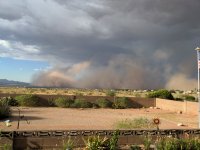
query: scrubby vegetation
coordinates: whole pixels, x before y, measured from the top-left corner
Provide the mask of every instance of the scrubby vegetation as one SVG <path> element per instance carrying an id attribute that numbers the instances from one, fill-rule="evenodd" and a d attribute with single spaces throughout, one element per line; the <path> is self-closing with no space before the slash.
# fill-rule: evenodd
<path id="1" fill-rule="evenodd" d="M 193 102 L 197 102 L 198 100 L 198 99 L 191 95 L 183 94 L 182 95 L 176 96 L 174 96 L 174 100 L 179 101 L 184 101 L 184 100 Z"/>
<path id="2" fill-rule="evenodd" d="M 78 108 L 90 108 L 94 105 L 90 102 L 85 101 L 85 99 L 76 99 L 73 104 L 73 107 Z"/>
<path id="3" fill-rule="evenodd" d="M 194 96 L 188 95 L 184 95 L 183 98 L 184 99 L 188 101 L 193 101 L 193 102 L 197 101 Z"/>
<path id="4" fill-rule="evenodd" d="M 103 138 L 99 137 L 101 136 L 92 136 L 87 138 L 87 140 L 84 140 L 85 146 L 87 150 L 102 150 L 104 149 L 115 150 L 119 149 L 118 146 L 119 132 L 117 131 L 115 131 L 110 138 L 105 137 Z"/>
<path id="5" fill-rule="evenodd" d="M 163 89 L 155 91 L 152 92 L 149 92 L 147 95 L 148 98 L 157 98 L 168 99 L 173 100 L 174 98 L 170 91 Z"/>
<path id="6" fill-rule="evenodd" d="M 6 101 L 7 102 L 9 106 L 18 106 L 18 102 L 16 101 L 17 100 L 11 97 L 2 97 L 0 100 L 2 101 Z"/>
<path id="7" fill-rule="evenodd" d="M 106 92 L 106 96 L 116 96 L 116 91 L 114 90 L 109 90 Z"/>
<path id="8" fill-rule="evenodd" d="M 127 98 L 125 97 L 117 98 L 112 102 L 104 98 L 100 98 L 93 102 L 89 102 L 86 100 L 82 98 L 78 98 L 74 100 L 70 99 L 71 98 L 60 97 L 56 99 L 54 103 L 56 104 L 54 105 L 58 107 L 69 108 L 111 108 L 120 109 L 131 108 L 132 106 L 132 105 L 131 101 Z"/>
<path id="9" fill-rule="evenodd" d="M 112 106 L 112 102 L 104 98 L 101 98 L 97 99 L 96 104 L 99 106 L 97 107 L 104 108 L 111 108 Z"/>
<path id="10" fill-rule="evenodd" d="M 116 122 L 114 125 L 115 128 L 120 129 L 146 129 L 155 128 L 156 126 L 154 125 L 152 120 L 145 118 L 141 117 L 139 118 L 131 119 L 127 119 L 120 121 Z"/>
<path id="11" fill-rule="evenodd" d="M 151 135 L 145 135 L 147 136 L 143 137 L 143 142 L 139 145 L 138 145 L 134 143 L 131 145 L 126 145 L 126 148 L 124 149 L 136 150 L 199 150 L 200 148 L 200 139 L 196 137 L 188 138 L 176 138 L 169 136 L 157 136 L 156 139 L 154 137 L 153 139 Z M 124 147 L 118 144 L 119 137 L 119 133 L 120 132 L 116 131 L 109 137 L 103 137 L 96 135 L 98 136 L 91 136 L 85 139 L 83 139 L 86 146 L 79 149 L 96 150 L 104 150 L 102 149 L 111 150 L 118 150 L 123 149 L 125 148 Z M 64 145 L 64 149 L 69 148 L 67 149 L 71 150 L 76 147 L 77 148 L 75 144 L 74 146 L 74 141 L 70 140 L 67 145 L 70 145 L 68 146 Z"/>
<path id="12" fill-rule="evenodd" d="M 200 148 L 200 139 L 198 138 L 193 138 L 181 139 L 166 137 L 162 137 L 164 138 L 160 138 L 155 144 L 157 150 L 165 150 L 163 149 L 172 150 L 199 150 Z"/>
<path id="13" fill-rule="evenodd" d="M 69 98 L 60 97 L 56 99 L 55 100 L 55 104 L 57 107 L 68 108 L 72 107 L 74 102 L 74 101 Z"/>
<path id="14" fill-rule="evenodd" d="M 129 148 L 131 148 L 131 150 L 199 150 L 200 148 L 200 141 L 199 137 L 181 138 L 175 138 L 171 136 L 160 136 L 158 135 L 156 140 L 152 140 L 154 139 L 149 135 L 146 137 L 145 137 L 142 145 L 133 145 Z"/>
<path id="15" fill-rule="evenodd" d="M 75 146 L 75 143 L 71 138 L 70 136 L 67 140 L 63 140 L 63 150 L 73 150 Z"/>
<path id="16" fill-rule="evenodd" d="M 21 106 L 34 107 L 41 106 L 41 103 L 39 97 L 35 95 L 19 95 L 21 96 L 16 96 L 15 99 L 16 99 L 18 104 Z"/>
<path id="17" fill-rule="evenodd" d="M 0 87 L 0 93 L 3 94 L 19 94 L 23 93 L 28 94 L 36 94 L 41 95 L 39 94 L 46 95 L 67 95 L 86 96 L 110 96 L 115 97 L 113 96 L 120 97 L 145 97 L 148 95 L 149 91 L 153 92 L 155 90 L 142 90 L 124 89 L 109 89 L 111 90 L 105 89 L 81 89 L 63 88 L 28 88 L 24 87 L 26 88 L 19 87 L 21 88 L 11 87 Z M 198 93 L 197 92 L 196 90 L 185 91 L 177 90 L 170 90 L 170 93 L 172 93 L 174 97 L 181 97 L 185 94 L 191 95 L 193 96 Z"/>
<path id="18" fill-rule="evenodd" d="M 95 101 L 94 102 L 90 102 L 83 98 L 76 98 L 63 96 L 56 98 L 49 97 L 43 98 L 42 97 L 37 95 L 28 94 L 26 95 L 21 95 L 15 96 L 15 98 L 10 97 L 6 97 L 0 98 L 3 100 L 7 102 L 9 106 L 16 106 L 35 107 L 40 106 L 51 107 L 55 106 L 63 108 L 114 108 L 118 109 L 129 108 L 131 107 L 131 103 L 129 99 L 124 97 L 118 98 L 115 99 L 115 102 L 113 102 L 105 98 L 99 98 Z"/>
<path id="19" fill-rule="evenodd" d="M 126 97 L 119 97 L 115 99 L 113 103 L 113 108 L 117 109 L 121 109 L 130 108 L 132 107 L 132 104 L 130 100 Z"/>
<path id="20" fill-rule="evenodd" d="M 101 138 L 98 136 L 90 136 L 92 137 L 88 137 L 88 139 L 84 141 L 86 146 L 86 149 L 89 150 L 99 150 L 104 149 L 105 145 L 106 147 L 107 142 L 107 138 Z"/>
<path id="21" fill-rule="evenodd" d="M 0 119 L 6 118 L 10 116 L 11 113 L 10 108 L 8 101 L 4 99 L 0 99 Z"/>
<path id="22" fill-rule="evenodd" d="M 2 144 L 4 145 L 0 145 L 1 147 L 0 146 L 1 149 L 0 150 L 12 150 L 12 145 L 10 144 Z"/>

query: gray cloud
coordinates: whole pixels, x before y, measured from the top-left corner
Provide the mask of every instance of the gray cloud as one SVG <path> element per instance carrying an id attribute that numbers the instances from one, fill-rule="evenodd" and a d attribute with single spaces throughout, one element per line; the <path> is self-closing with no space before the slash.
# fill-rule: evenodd
<path id="1" fill-rule="evenodd" d="M 19 42 L 25 47 L 30 46 L 35 47 L 39 50 L 38 57 L 39 58 L 49 62 L 54 68 L 33 78 L 34 84 L 38 83 L 42 84 L 41 79 L 47 77 L 49 79 L 43 84 L 49 83 L 48 85 L 79 87 L 134 88 L 162 88 L 166 87 L 174 88 L 167 83 L 176 77 L 179 78 L 181 74 L 185 74 L 185 80 L 190 79 L 193 81 L 196 77 L 196 56 L 193 50 L 199 44 L 200 22 L 198 15 L 200 12 L 200 2 L 197 0 L 184 1 L 180 0 L 171 0 L 167 1 L 159 0 L 100 0 L 87 0 L 89 1 L 73 0 L 68 1 L 60 0 L 28 0 L 25 2 L 21 0 L 13 1 L 9 0 L 5 1 L 0 1 L 0 40 L 4 40 L 12 43 Z M 77 79 L 70 75 L 70 80 L 66 79 L 69 75 L 66 69 L 87 61 L 90 62 L 90 67 L 84 69 Z M 53 72 L 58 72 L 63 76 L 56 77 L 60 82 L 53 84 L 51 76 L 47 76 Z M 27 51 L 20 51 L 21 58 L 32 59 L 32 54 Z M 12 57 L 20 57 L 17 55 L 6 53 L 4 46 L 4 51 L 0 50 L 0 56 L 4 55 Z M 185 84 L 179 84 L 182 86 L 176 88 L 182 88 Z M 11 11 L 4 11 L 9 9 Z M 183 77 L 181 75 L 181 82 Z"/>

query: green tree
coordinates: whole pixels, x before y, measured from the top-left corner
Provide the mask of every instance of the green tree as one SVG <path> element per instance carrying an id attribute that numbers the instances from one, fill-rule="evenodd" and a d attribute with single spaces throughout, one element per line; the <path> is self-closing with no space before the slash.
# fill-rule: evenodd
<path id="1" fill-rule="evenodd" d="M 168 92 L 170 91 L 163 89 L 161 89 L 156 91 L 150 92 L 148 93 L 147 97 L 152 98 L 156 98 L 169 99 L 173 100 L 174 98 L 172 94 L 170 93 L 172 92 Z"/>

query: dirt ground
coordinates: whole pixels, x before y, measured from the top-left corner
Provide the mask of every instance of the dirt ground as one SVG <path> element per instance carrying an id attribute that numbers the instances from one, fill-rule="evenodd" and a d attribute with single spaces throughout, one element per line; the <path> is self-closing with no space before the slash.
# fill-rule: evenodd
<path id="1" fill-rule="evenodd" d="M 181 114 L 174 112 L 167 111 L 159 109 L 149 109 L 151 108 L 145 109 L 80 109 L 58 108 L 51 108 L 53 107 L 45 108 L 36 108 L 20 107 L 21 115 L 24 115 L 24 118 L 20 121 L 19 130 L 77 130 L 81 129 L 86 130 L 97 129 L 101 130 L 108 129 L 115 129 L 114 124 L 118 121 L 128 119 L 132 119 L 140 117 L 152 118 L 157 117 L 161 119 L 160 129 L 180 129 L 197 128 L 197 115 Z M 6 127 L 4 120 L 0 120 L 0 130 L 17 130 L 17 126 L 18 114 L 17 108 L 12 108 L 13 115 L 9 119 L 11 122 L 11 127 Z M 182 123 L 186 126 L 177 126 L 178 123 Z M 27 123 L 26 118 L 30 124 Z"/>

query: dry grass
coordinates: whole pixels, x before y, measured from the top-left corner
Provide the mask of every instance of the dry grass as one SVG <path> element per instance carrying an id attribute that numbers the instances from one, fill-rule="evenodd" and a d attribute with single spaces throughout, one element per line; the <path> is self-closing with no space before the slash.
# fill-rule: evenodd
<path id="1" fill-rule="evenodd" d="M 57 95 L 77 95 L 94 96 L 106 96 L 106 94 L 108 90 L 106 89 L 77 89 L 59 88 L 25 88 L 7 87 L 0 87 L 0 93 L 18 94 L 25 94 L 23 93 L 30 94 L 40 94 Z M 145 97 L 146 93 L 146 92 L 130 90 L 116 90 L 116 96 L 123 97 Z"/>

